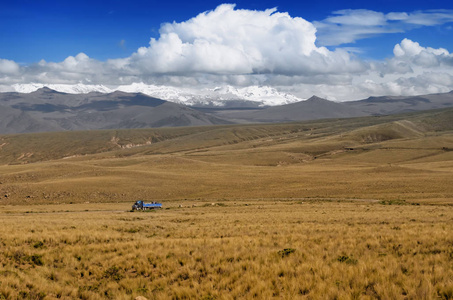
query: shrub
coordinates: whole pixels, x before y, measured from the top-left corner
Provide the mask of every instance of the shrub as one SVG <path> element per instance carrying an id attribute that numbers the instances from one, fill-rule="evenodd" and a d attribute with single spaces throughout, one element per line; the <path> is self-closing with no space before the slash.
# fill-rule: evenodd
<path id="1" fill-rule="evenodd" d="M 109 278 L 112 279 L 116 281 L 120 281 L 123 277 L 120 273 L 120 269 L 117 266 L 113 266 L 105 270 L 103 277 L 105 278 Z"/>
<path id="2" fill-rule="evenodd" d="M 29 258 L 32 263 L 33 264 L 37 266 L 41 266 L 44 265 L 42 258 L 42 255 L 33 254 L 35 255 L 31 255 Z"/>
<path id="3" fill-rule="evenodd" d="M 290 254 L 295 252 L 296 250 L 292 248 L 285 248 L 285 249 L 278 251 L 278 253 L 282 258 L 287 256 L 290 255 Z"/>
<path id="4" fill-rule="evenodd" d="M 357 260 L 352 257 L 346 256 L 347 255 L 342 255 L 337 257 L 337 261 L 340 262 L 348 264 L 355 264 L 353 265 L 357 264 Z"/>
<path id="5" fill-rule="evenodd" d="M 43 248 L 44 247 L 44 243 L 41 241 L 36 242 L 33 246 L 33 247 L 37 249 L 39 248 Z"/>

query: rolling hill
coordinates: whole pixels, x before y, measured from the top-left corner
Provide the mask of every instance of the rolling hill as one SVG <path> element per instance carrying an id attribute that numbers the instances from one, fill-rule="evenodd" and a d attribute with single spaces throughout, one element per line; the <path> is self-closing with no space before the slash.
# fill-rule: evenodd
<path id="1" fill-rule="evenodd" d="M 211 110 L 215 115 L 221 118 L 228 119 L 240 123 L 266 123 L 285 122 L 322 119 L 337 118 L 346 118 L 370 115 L 356 108 L 347 106 L 343 103 L 339 103 L 313 96 L 307 100 L 285 105 L 275 106 L 257 109 L 223 109 Z"/>
<path id="2" fill-rule="evenodd" d="M 162 128 L 129 129 L 31 133 L 0 136 L 0 163 L 7 164 L 36 162 L 120 150 L 120 155 L 131 155 L 137 152 L 157 154 L 182 152 L 249 143 L 263 139 L 272 139 L 274 145 L 277 140 L 285 140 L 292 134 L 296 134 L 301 141 L 311 141 L 316 138 L 342 141 L 337 146 L 340 150 L 347 144 L 367 144 L 397 139 L 424 137 L 428 133 L 439 133 L 453 131 L 453 108 L 438 110 L 426 111 L 405 114 L 382 116 L 330 119 L 311 121 L 271 124 L 259 124 L 227 125 Z M 24 155 L 31 152 L 33 155 Z"/>
<path id="3" fill-rule="evenodd" d="M 30 93 L 0 93 L 0 133 L 22 133 L 31 132 L 142 128 L 193 126 L 228 124 L 274 123 L 335 118 L 345 118 L 374 115 L 385 115 L 449 107 L 453 106 L 453 93 L 437 94 L 413 97 L 376 97 L 359 101 L 345 102 L 333 102 L 314 96 L 307 100 L 283 105 L 264 107 L 258 107 L 256 102 L 237 99 L 229 99 L 227 104 L 222 107 L 191 107 L 155 98 L 139 93 L 130 93 L 118 91 L 108 93 L 92 92 L 84 94 L 72 94 L 60 92 L 44 87 Z M 271 92 L 263 96 L 268 100 L 273 97 Z M 205 98 L 206 101 L 218 101 Z"/>
<path id="4" fill-rule="evenodd" d="M 143 129 L 103 130 L 33 133 L 0 136 L 0 186 L 1 190 L 0 205 L 48 203 L 132 201 L 139 198 L 160 201 L 180 199 L 231 199 L 368 199 L 439 203 L 453 203 L 453 191 L 451 187 L 453 164 L 453 108 L 396 115 L 350 118 L 270 124 L 229 125 Z"/>
<path id="5" fill-rule="evenodd" d="M 452 92 L 417 96 L 394 96 L 372 97 L 358 101 L 345 102 L 346 106 L 357 109 L 357 110 L 361 111 L 367 115 L 382 115 L 404 113 L 409 112 L 444 108 L 453 106 L 453 90 Z"/>
<path id="6" fill-rule="evenodd" d="M 453 108 L 397 115 L 351 118 L 272 124 L 230 125 L 144 129 L 101 130 L 35 133 L 0 136 L 0 186 L 1 190 L 0 205 L 48 203 L 132 201 L 139 199 L 164 201 L 174 199 L 194 200 L 227 199 L 374 199 L 378 200 L 441 203 L 453 203 L 453 191 L 451 187 L 453 164 Z"/>
<path id="7" fill-rule="evenodd" d="M 86 130 L 116 128 L 134 128 L 157 127 L 191 126 L 221 124 L 228 124 L 229 122 L 182 105 L 150 97 L 143 94 L 135 93 L 116 92 L 105 94 L 94 92 L 86 94 L 70 94 L 58 92 L 47 88 L 42 88 L 34 92 L 26 94 L 22 93 L 0 93 L 0 106 L 4 107 L 0 124 L 0 133 L 14 133 L 75 130 Z"/>
<path id="8" fill-rule="evenodd" d="M 227 119 L 233 122 L 242 124 L 267 122 L 271 123 L 336 118 L 346 118 L 362 116 L 379 116 L 436 109 L 440 109 L 448 107 L 453 107 L 453 92 L 436 94 L 411 97 L 371 97 L 367 99 L 357 101 L 337 102 L 330 101 L 314 96 L 306 100 L 284 105 L 275 106 L 260 108 L 236 109 L 229 108 L 225 109 L 220 108 L 203 110 L 221 118 Z"/>

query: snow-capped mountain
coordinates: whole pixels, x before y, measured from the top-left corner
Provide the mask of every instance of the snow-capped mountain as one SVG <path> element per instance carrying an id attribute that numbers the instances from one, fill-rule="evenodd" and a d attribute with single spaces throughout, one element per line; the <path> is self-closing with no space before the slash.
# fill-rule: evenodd
<path id="1" fill-rule="evenodd" d="M 73 94 L 83 94 L 92 92 L 109 93 L 116 91 L 121 91 L 131 93 L 142 93 L 152 97 L 191 106 L 228 106 L 228 102 L 235 101 L 252 102 L 257 106 L 273 106 L 293 103 L 303 100 L 291 94 L 281 92 L 272 87 L 266 86 L 254 86 L 239 88 L 231 86 L 224 86 L 212 88 L 194 89 L 196 88 L 181 88 L 169 86 L 164 86 L 150 85 L 142 83 L 133 83 L 129 85 L 122 85 L 115 87 L 107 87 L 103 85 L 95 85 L 77 84 L 73 85 L 61 84 L 47 84 L 32 83 L 28 84 L 16 84 L 12 86 L 14 91 L 22 93 L 31 93 L 43 87 L 47 87 L 56 91 Z"/>
<path id="2" fill-rule="evenodd" d="M 11 87 L 17 92 L 22 93 L 30 93 L 35 91 L 41 88 L 46 87 L 59 92 L 74 94 L 84 94 L 92 92 L 109 93 L 115 91 L 103 85 L 94 85 L 76 84 L 72 85 L 66 84 L 49 84 L 31 83 L 29 84 L 15 84 Z"/>
<path id="3" fill-rule="evenodd" d="M 253 86 L 241 88 L 236 88 L 232 86 L 226 86 L 211 88 L 198 89 L 180 88 L 165 86 L 148 85 L 143 83 L 134 83 L 130 85 L 121 85 L 115 89 L 126 92 L 139 92 L 154 97 L 169 101 L 195 106 L 199 105 L 224 106 L 227 101 L 237 100 L 258 102 L 260 106 L 271 106 L 287 104 L 297 102 L 303 100 L 291 94 L 280 92 L 274 88 L 267 86 Z"/>

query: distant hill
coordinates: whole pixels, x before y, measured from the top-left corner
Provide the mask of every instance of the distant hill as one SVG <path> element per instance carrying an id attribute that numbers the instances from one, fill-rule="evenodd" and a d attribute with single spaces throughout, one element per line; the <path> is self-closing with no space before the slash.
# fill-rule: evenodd
<path id="1" fill-rule="evenodd" d="M 0 164 L 28 163 L 97 154 L 119 150 L 114 156 L 125 157 L 141 154 L 145 155 L 156 154 L 203 152 L 207 149 L 248 149 L 252 152 L 258 145 L 253 141 L 258 141 L 262 148 L 268 150 L 280 144 L 294 143 L 294 149 L 290 151 L 296 153 L 304 147 L 305 154 L 315 155 L 325 152 L 342 150 L 346 147 L 400 139 L 415 139 L 423 137 L 428 133 L 437 136 L 445 133 L 451 136 L 453 129 L 453 108 L 377 117 L 373 116 L 271 124 L 255 124 L 188 127 L 109 130 L 74 131 L 66 132 L 49 132 L 9 135 L 0 135 Z M 439 150 L 444 146 L 450 149 L 450 144 L 438 145 Z M 315 143 L 317 147 L 311 148 L 307 143 Z"/>
<path id="2" fill-rule="evenodd" d="M 417 96 L 397 96 L 369 97 L 370 98 L 358 101 L 343 102 L 346 106 L 361 111 L 367 115 L 384 115 L 402 113 L 417 111 L 437 109 L 453 106 L 453 90 L 452 92 Z"/>
<path id="3" fill-rule="evenodd" d="M 94 92 L 86 94 L 69 94 L 55 91 L 45 87 L 31 93 L 0 93 L 0 118 L 0 133 L 18 133 L 51 131 L 84 130 L 119 128 L 173 127 L 178 126 L 193 126 L 223 124 L 228 124 L 229 122 L 182 105 L 147 96 L 139 93 L 116 92 L 105 94 Z"/>
<path id="4" fill-rule="evenodd" d="M 228 100 L 228 105 L 221 107 L 192 107 L 151 97 L 141 93 L 132 93 L 117 91 L 110 93 L 91 92 L 84 94 L 72 94 L 60 92 L 44 87 L 30 93 L 0 93 L 0 133 L 18 133 L 56 131 L 141 128 L 196 126 L 227 124 L 274 123 L 324 119 L 332 119 L 368 116 L 379 116 L 453 107 L 453 92 L 447 93 L 408 97 L 371 97 L 360 101 L 342 102 L 334 102 L 314 96 L 307 100 L 284 105 L 265 107 L 258 107 L 244 100 Z"/>
<path id="5" fill-rule="evenodd" d="M 384 116 L 372 116 L 283 123 L 127 129 L 51 132 L 0 135 L 1 205 L 115 202 L 133 202 L 137 199 L 172 200 L 188 203 L 195 199 L 212 203 L 221 198 L 229 207 L 237 200 L 264 199 L 300 201 L 311 200 L 370 199 L 441 203 L 452 203 L 453 195 L 451 180 L 453 173 L 453 108 Z"/>
<path id="6" fill-rule="evenodd" d="M 336 118 L 345 118 L 363 116 L 367 115 L 367 114 L 355 108 L 347 106 L 343 103 L 339 103 L 313 96 L 307 100 L 285 105 L 269 107 L 261 109 L 223 110 L 216 110 L 215 113 L 219 117 L 233 120 L 240 123 L 283 122 L 323 119 Z"/>
<path id="7" fill-rule="evenodd" d="M 306 100 L 284 105 L 261 108 L 228 108 L 206 109 L 205 112 L 211 113 L 220 118 L 224 118 L 237 123 L 251 123 L 270 122 L 268 123 L 324 119 L 337 118 L 344 118 L 364 116 L 378 116 L 404 113 L 453 107 L 453 92 L 446 93 L 405 97 L 392 97 L 388 96 L 382 97 L 371 97 L 367 99 L 357 101 L 341 102 L 334 102 L 314 96 Z"/>

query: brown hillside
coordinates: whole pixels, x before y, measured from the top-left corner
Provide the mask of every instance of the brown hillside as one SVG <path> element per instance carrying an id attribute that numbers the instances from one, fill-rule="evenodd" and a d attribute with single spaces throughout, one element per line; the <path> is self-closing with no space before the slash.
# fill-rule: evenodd
<path id="1" fill-rule="evenodd" d="M 131 201 L 139 198 L 163 201 L 174 199 L 277 199 L 285 198 L 405 200 L 412 201 L 451 202 L 453 198 L 451 183 L 453 164 L 453 138 L 450 120 L 453 110 L 446 110 L 385 117 L 374 117 L 279 124 L 247 125 L 228 125 L 203 127 L 51 133 L 8 135 L 0 137 L 2 204 Z"/>

